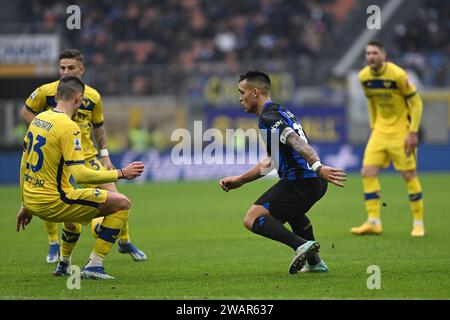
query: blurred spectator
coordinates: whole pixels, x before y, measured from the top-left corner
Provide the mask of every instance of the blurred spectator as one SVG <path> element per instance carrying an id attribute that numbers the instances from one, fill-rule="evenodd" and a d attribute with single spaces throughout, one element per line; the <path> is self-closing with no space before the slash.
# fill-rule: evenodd
<path id="1" fill-rule="evenodd" d="M 415 70 L 427 86 L 441 86 L 450 85 L 449 69 L 450 61 L 448 51 L 450 47 L 450 25 L 449 21 L 450 13 L 450 1 L 438 0 L 423 1 L 412 18 L 409 19 L 406 24 L 400 24 L 395 27 L 396 37 L 396 43 L 400 52 L 403 52 L 401 59 L 406 67 Z"/>
<path id="2" fill-rule="evenodd" d="M 139 125 L 137 125 L 129 130 L 129 135 L 128 133 L 129 141 L 129 149 L 137 153 L 142 153 L 146 152 L 149 148 L 150 142 L 150 136 L 147 130 L 143 128 Z"/>
<path id="3" fill-rule="evenodd" d="M 161 151 L 165 150 L 167 146 L 166 141 L 166 137 L 162 131 L 157 128 L 159 127 L 155 125 L 155 126 L 150 127 L 149 132 L 149 147 Z"/>
<path id="4" fill-rule="evenodd" d="M 235 1 L 229 0 L 210 1 L 206 0 L 151 0 L 126 2 L 110 0 L 91 1 L 83 0 L 77 1 L 82 13 L 82 32 L 75 32 L 58 27 L 62 25 L 66 16 L 65 8 L 73 2 L 66 0 L 60 1 L 56 4 L 51 1 L 31 1 L 25 0 L 21 3 L 24 22 L 45 22 L 33 32 L 62 32 L 66 39 L 67 45 L 77 47 L 87 56 L 88 63 L 115 64 L 141 64 L 157 62 L 181 63 L 184 68 L 191 69 L 194 62 L 209 61 L 225 61 L 228 53 L 235 52 L 237 60 L 264 57 L 283 58 L 303 53 L 314 53 L 321 49 L 321 35 L 329 31 L 332 23 L 331 16 L 321 9 L 321 4 L 333 1 L 260 0 Z M 295 47 L 301 51 L 283 50 L 291 46 Z M 290 19 L 289 16 L 299 16 L 300 20 Z M 289 41 L 295 42 L 288 46 Z"/>
<path id="5" fill-rule="evenodd" d="M 239 70 L 238 62 L 262 59 L 314 59 L 318 57 L 326 42 L 345 16 L 358 1 L 352 0 L 247 0 L 243 1 L 225 0 L 142 0 L 138 1 L 100 0 L 96 1 L 78 0 L 82 15 L 82 31 L 67 30 L 64 26 L 67 15 L 65 10 L 73 1 L 22 0 L 20 4 L 21 21 L 33 25 L 32 32 L 41 33 L 59 32 L 63 37 L 63 47 L 77 47 L 84 53 L 88 64 L 115 66 L 165 64 L 169 70 L 175 69 L 187 72 L 202 70 L 206 62 L 217 62 L 232 71 Z M 450 84 L 449 56 L 446 52 L 450 40 L 450 1 L 440 0 L 428 0 L 422 2 L 413 16 L 406 23 L 395 26 L 396 42 L 398 49 L 398 57 L 406 67 L 415 69 L 426 85 L 442 86 Z M 143 79 L 141 72 L 127 82 L 132 84 L 128 93 L 141 94 L 149 93 L 149 87 L 142 84 Z M 172 86 L 159 86 L 172 90 Z"/>

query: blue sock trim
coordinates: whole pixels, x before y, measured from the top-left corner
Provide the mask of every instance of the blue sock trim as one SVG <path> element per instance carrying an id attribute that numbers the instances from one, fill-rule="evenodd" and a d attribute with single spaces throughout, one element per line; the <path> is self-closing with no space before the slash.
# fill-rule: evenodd
<path id="1" fill-rule="evenodd" d="M 81 233 L 77 233 L 71 232 L 68 231 L 63 229 L 62 232 L 62 241 L 64 241 L 68 243 L 73 243 L 77 242 L 79 238 Z"/>
<path id="2" fill-rule="evenodd" d="M 422 192 L 418 192 L 420 193 L 410 194 L 409 193 L 409 197 L 410 201 L 417 201 L 422 199 Z"/>
<path id="3" fill-rule="evenodd" d="M 370 193 L 364 193 L 364 197 L 365 199 L 366 200 L 380 199 L 380 196 L 378 191 Z"/>
<path id="4" fill-rule="evenodd" d="M 267 218 L 267 216 L 263 215 L 255 219 L 252 227 L 252 231 L 254 231 L 263 226 Z"/>
<path id="5" fill-rule="evenodd" d="M 98 238 L 111 243 L 115 243 L 116 240 L 121 230 L 119 229 L 114 229 L 106 227 L 105 228 L 102 224 L 98 233 Z"/>

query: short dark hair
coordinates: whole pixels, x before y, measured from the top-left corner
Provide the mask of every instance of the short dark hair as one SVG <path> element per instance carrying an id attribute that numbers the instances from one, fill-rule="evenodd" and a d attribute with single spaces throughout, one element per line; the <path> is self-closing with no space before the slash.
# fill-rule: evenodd
<path id="1" fill-rule="evenodd" d="M 252 70 L 245 73 L 246 74 L 241 74 L 239 78 L 239 82 L 246 80 L 249 82 L 257 83 L 259 88 L 263 90 L 262 91 L 266 93 L 270 91 L 271 85 L 271 81 L 269 76 L 265 73 L 260 71 Z"/>
<path id="2" fill-rule="evenodd" d="M 367 46 L 372 45 L 370 46 L 375 46 L 383 50 L 385 50 L 384 46 L 381 41 L 377 40 L 374 40 L 370 41 L 367 45 Z"/>
<path id="3" fill-rule="evenodd" d="M 59 56 L 59 61 L 63 59 L 74 59 L 84 64 L 84 57 L 81 52 L 77 49 L 66 49 L 62 51 Z"/>
<path id="4" fill-rule="evenodd" d="M 80 92 L 84 92 L 85 86 L 82 80 L 75 76 L 66 76 L 61 78 L 57 88 L 56 96 L 60 100 L 66 101 L 72 99 L 76 94 Z"/>

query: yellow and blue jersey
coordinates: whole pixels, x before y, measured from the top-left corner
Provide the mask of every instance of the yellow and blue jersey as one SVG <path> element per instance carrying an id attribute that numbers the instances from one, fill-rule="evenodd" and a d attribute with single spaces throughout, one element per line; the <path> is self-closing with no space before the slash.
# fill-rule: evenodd
<path id="1" fill-rule="evenodd" d="M 38 205 L 50 203 L 60 198 L 61 192 L 67 192 L 73 188 L 69 182 L 69 173 L 66 166 L 77 164 L 84 164 L 84 155 L 81 143 L 81 131 L 78 125 L 73 121 L 64 113 L 48 110 L 37 115 L 30 124 L 29 129 L 25 136 L 23 149 L 22 164 L 25 168 L 23 175 L 23 200 L 26 207 L 32 208 Z"/>
<path id="2" fill-rule="evenodd" d="M 390 62 L 385 62 L 381 70 L 376 74 L 368 65 L 359 72 L 359 80 L 366 96 L 369 100 L 369 104 L 371 119 L 371 126 L 376 131 L 387 134 L 395 134 L 407 131 L 410 125 L 409 120 L 410 111 L 408 105 L 408 99 L 412 97 L 416 94 L 416 88 L 408 79 L 407 73 L 400 67 Z"/>
<path id="3" fill-rule="evenodd" d="M 62 201 L 68 204 L 79 204 L 97 207 L 98 203 L 80 199 L 69 199 L 66 195 L 75 191 L 69 181 L 69 177 L 75 173 L 81 178 L 93 182 L 98 181 L 109 182 L 116 181 L 118 177 L 116 170 L 100 172 L 85 168 L 85 158 L 81 141 L 81 131 L 77 123 L 73 121 L 64 113 L 51 109 L 38 114 L 31 123 L 25 136 L 21 164 L 21 181 L 22 199 L 24 206 L 34 212 L 52 211 L 52 206 L 56 206 Z"/>
<path id="4" fill-rule="evenodd" d="M 84 98 L 77 114 L 74 120 L 78 125 L 81 130 L 81 141 L 86 159 L 91 158 L 96 156 L 98 152 L 94 145 L 92 138 L 92 132 L 91 127 L 100 125 L 103 123 L 104 119 L 102 108 L 102 102 L 100 94 L 96 90 L 86 84 L 85 87 Z M 60 80 L 45 84 L 36 89 L 29 97 L 26 101 L 25 105 L 28 110 L 36 114 L 52 108 L 56 107 L 55 94 Z"/>

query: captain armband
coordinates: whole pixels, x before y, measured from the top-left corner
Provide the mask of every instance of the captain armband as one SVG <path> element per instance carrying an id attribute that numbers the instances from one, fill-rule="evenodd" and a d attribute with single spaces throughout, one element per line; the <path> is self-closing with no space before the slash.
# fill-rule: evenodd
<path id="1" fill-rule="evenodd" d="M 291 134 L 295 132 L 295 130 L 290 127 L 286 127 L 282 132 L 280 136 L 280 142 L 284 144 L 286 144 L 287 140 L 290 135 Z"/>

